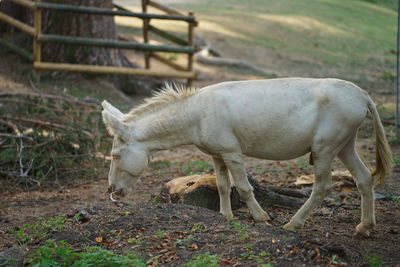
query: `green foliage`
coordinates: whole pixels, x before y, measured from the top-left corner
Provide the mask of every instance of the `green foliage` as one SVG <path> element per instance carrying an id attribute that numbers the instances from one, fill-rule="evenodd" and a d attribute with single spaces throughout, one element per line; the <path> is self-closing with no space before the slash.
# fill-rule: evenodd
<path id="1" fill-rule="evenodd" d="M 385 190 L 384 191 L 385 196 L 386 196 L 392 201 L 400 201 L 400 196 L 396 196 L 389 192 Z"/>
<path id="2" fill-rule="evenodd" d="M 32 240 L 42 239 L 46 237 L 50 234 L 54 232 L 62 231 L 65 227 L 65 219 L 62 217 L 56 217 L 52 218 L 39 218 L 39 221 L 35 224 L 25 224 L 21 227 L 13 229 L 9 231 L 17 240 L 20 245 L 34 241 Z"/>
<path id="3" fill-rule="evenodd" d="M 68 266 L 98 266 L 102 267 L 135 266 L 145 266 L 148 264 L 134 254 L 118 255 L 99 247 L 95 246 L 86 247 L 83 252 L 78 253 L 73 251 L 69 244 L 63 241 L 58 242 L 58 243 L 53 240 L 47 240 L 45 244 L 33 252 L 24 263 L 34 267 L 39 266 L 61 266 L 59 267 Z"/>
<path id="4" fill-rule="evenodd" d="M 400 164 L 400 159 L 394 156 L 393 157 L 393 161 L 396 165 L 399 164 Z"/>
<path id="5" fill-rule="evenodd" d="M 209 252 L 207 252 L 203 254 L 199 254 L 193 257 L 193 259 L 187 262 L 184 266 L 187 267 L 214 267 L 219 266 L 218 262 L 219 260 L 217 256 L 215 255 L 210 255 Z"/>
<path id="6" fill-rule="evenodd" d="M 0 267 L 5 267 L 14 266 L 14 263 L 17 262 L 17 259 L 13 258 L 2 258 L 4 259 L 0 259 Z"/>
<path id="7" fill-rule="evenodd" d="M 364 257 L 368 262 L 368 266 L 372 267 L 376 267 L 385 266 L 385 262 L 381 260 L 381 256 L 377 255 L 367 255 Z"/>
<path id="8" fill-rule="evenodd" d="M 193 232 L 200 231 L 205 228 L 204 227 L 204 226 L 199 224 L 197 224 L 193 226 L 191 230 Z"/>
<path id="9" fill-rule="evenodd" d="M 248 238 L 249 236 L 246 229 L 250 228 L 250 226 L 245 224 L 241 224 L 240 222 L 237 222 L 233 220 L 231 220 L 230 223 L 234 228 L 237 232 L 238 231 L 241 236 L 242 239 L 244 240 Z"/>
<path id="10" fill-rule="evenodd" d="M 169 168 L 172 165 L 170 161 L 166 160 L 164 161 L 160 161 L 150 162 L 149 166 L 153 169 L 157 170 L 165 168 Z"/>
<path id="11" fill-rule="evenodd" d="M 310 165 L 308 161 L 306 160 L 298 160 L 296 163 L 297 166 L 305 167 L 309 167 Z"/>
<path id="12" fill-rule="evenodd" d="M 10 184 L 22 186 L 42 185 L 48 182 L 52 183 L 65 178 L 71 180 L 76 177 L 96 177 L 98 170 L 92 166 L 105 165 L 104 157 L 99 156 L 109 150 L 110 144 L 100 143 L 104 140 L 105 130 L 102 123 L 100 109 L 97 104 L 82 102 L 66 97 L 55 98 L 37 97 L 28 97 L 12 96 L 7 99 L 3 98 L 4 104 L 0 110 L 0 116 L 11 122 L 15 127 L 0 122 L 0 132 L 9 135 L 4 138 L 0 152 L 0 177 L 8 178 Z M 23 133 L 22 137 L 17 136 L 16 131 Z"/>
<path id="13" fill-rule="evenodd" d="M 157 236 L 158 238 L 162 238 L 164 235 L 165 231 L 163 230 L 157 230 Z"/>
<path id="14" fill-rule="evenodd" d="M 339 264 L 339 261 L 337 259 L 337 255 L 333 255 L 330 257 L 328 257 L 329 262 L 332 264 Z"/>
<path id="15" fill-rule="evenodd" d="M 183 172 L 189 175 L 193 175 L 200 174 L 205 171 L 211 168 L 212 166 L 206 162 L 199 160 L 195 161 L 193 161 L 188 164 L 184 165 L 183 166 Z"/>

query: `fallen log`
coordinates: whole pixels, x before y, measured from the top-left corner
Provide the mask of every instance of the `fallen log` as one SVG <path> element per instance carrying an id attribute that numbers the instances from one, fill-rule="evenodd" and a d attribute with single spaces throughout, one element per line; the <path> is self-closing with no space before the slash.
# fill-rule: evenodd
<path id="1" fill-rule="evenodd" d="M 159 195 L 153 198 L 153 201 L 163 203 L 178 203 L 191 205 L 219 211 L 219 195 L 218 193 L 215 174 L 205 174 L 203 175 L 196 175 L 180 177 L 172 180 L 163 186 Z M 269 188 L 262 186 L 254 179 L 249 174 L 247 177 L 254 190 L 255 197 L 262 207 L 265 209 L 269 207 L 274 206 L 297 209 L 306 201 L 300 197 L 307 197 L 306 195 L 297 190 L 287 189 L 283 190 L 284 194 L 277 193 Z M 245 207 L 245 203 L 241 200 L 236 188 L 232 185 L 231 196 L 231 204 L 233 210 Z M 291 197 L 286 195 L 289 194 L 294 195 L 299 197 Z"/>

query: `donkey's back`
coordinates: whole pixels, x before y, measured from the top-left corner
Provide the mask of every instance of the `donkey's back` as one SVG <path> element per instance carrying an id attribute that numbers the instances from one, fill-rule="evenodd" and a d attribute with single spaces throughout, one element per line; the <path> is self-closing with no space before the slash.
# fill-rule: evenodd
<path id="1" fill-rule="evenodd" d="M 283 79 L 264 80 L 223 83 L 204 88 L 199 94 L 199 98 L 205 98 L 208 106 L 203 117 L 202 125 L 207 125 L 207 130 L 214 133 L 207 132 L 203 139 L 213 137 L 204 143 L 212 142 L 211 146 L 226 146 L 226 150 L 239 149 L 244 154 L 260 158 L 275 160 L 282 160 L 295 158 L 313 150 L 339 145 L 349 140 L 355 133 L 366 116 L 370 99 L 364 91 L 352 83 L 336 79 L 316 79 L 291 78 Z"/>

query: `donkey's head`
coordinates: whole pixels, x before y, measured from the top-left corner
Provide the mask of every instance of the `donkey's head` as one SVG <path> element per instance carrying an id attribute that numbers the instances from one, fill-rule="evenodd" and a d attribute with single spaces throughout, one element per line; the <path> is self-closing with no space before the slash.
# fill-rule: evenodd
<path id="1" fill-rule="evenodd" d="M 130 192 L 134 184 L 138 179 L 148 164 L 148 153 L 143 145 L 134 139 L 132 126 L 127 123 L 122 121 L 123 114 L 117 109 L 107 102 L 103 101 L 102 106 L 104 108 L 102 112 L 103 121 L 108 131 L 114 138 L 111 154 L 112 158 L 110 168 L 108 179 L 109 179 L 109 192 L 114 193 L 118 195 L 123 196 Z"/>

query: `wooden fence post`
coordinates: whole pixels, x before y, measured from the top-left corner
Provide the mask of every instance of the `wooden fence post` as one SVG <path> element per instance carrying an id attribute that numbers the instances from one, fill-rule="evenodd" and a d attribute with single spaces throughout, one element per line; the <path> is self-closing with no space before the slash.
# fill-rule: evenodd
<path id="1" fill-rule="evenodd" d="M 143 19 L 143 39 L 144 43 L 148 44 L 149 42 L 149 27 L 150 19 Z M 144 53 L 145 57 L 145 67 L 146 69 L 150 69 L 150 62 L 151 52 L 146 52 Z M 143 13 L 147 13 L 148 0 L 142 0 L 142 11 Z"/>
<path id="2" fill-rule="evenodd" d="M 41 43 L 37 40 L 40 33 L 41 35 L 41 21 L 42 19 L 41 8 L 36 6 L 34 12 L 34 26 L 35 32 L 33 40 L 34 54 L 34 63 L 36 62 L 40 63 L 41 61 Z M 37 82 L 40 82 L 40 70 L 36 69 L 35 68 L 34 73 Z M 36 1 L 39 2 L 40 0 Z"/>
<path id="3" fill-rule="evenodd" d="M 194 36 L 193 32 L 194 32 L 195 23 L 193 22 L 188 22 L 188 46 L 193 47 L 194 47 Z M 188 71 L 192 71 L 193 69 L 193 58 L 194 54 L 192 53 L 188 53 L 188 62 L 187 69 Z M 192 84 L 192 79 L 188 79 L 187 81 L 187 85 L 189 88 Z M 189 12 L 188 15 L 190 16 L 194 16 L 194 12 Z"/>

